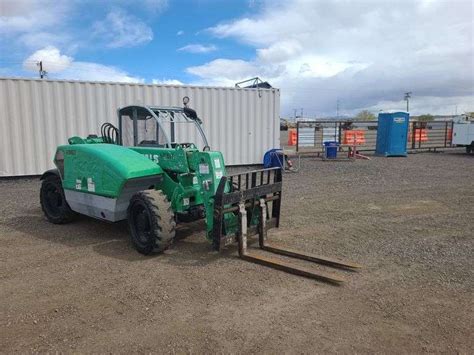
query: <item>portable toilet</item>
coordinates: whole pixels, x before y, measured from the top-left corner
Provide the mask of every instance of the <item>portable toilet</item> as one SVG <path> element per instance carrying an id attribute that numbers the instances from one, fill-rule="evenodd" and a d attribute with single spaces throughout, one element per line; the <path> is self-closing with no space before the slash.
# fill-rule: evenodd
<path id="1" fill-rule="evenodd" d="M 379 113 L 378 118 L 378 122 L 376 146 L 376 155 L 383 156 L 407 156 L 407 140 L 409 121 L 409 113 L 405 112 L 397 112 L 393 113 Z"/>

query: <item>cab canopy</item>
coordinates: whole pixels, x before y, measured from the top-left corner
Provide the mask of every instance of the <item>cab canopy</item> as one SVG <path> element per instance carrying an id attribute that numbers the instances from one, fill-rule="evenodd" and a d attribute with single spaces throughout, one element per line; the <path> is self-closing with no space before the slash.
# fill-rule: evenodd
<path id="1" fill-rule="evenodd" d="M 201 126 L 201 121 L 197 116 L 194 110 L 188 108 L 132 105 L 118 109 L 119 135 L 119 141 L 121 145 L 130 146 L 165 147 L 170 148 L 174 147 L 178 144 L 188 144 L 193 143 L 200 149 L 207 147 L 208 143 Z"/>

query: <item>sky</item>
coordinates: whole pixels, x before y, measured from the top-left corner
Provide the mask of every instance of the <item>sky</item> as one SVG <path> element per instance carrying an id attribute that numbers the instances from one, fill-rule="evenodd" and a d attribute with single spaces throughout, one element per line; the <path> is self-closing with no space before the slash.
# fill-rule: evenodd
<path id="1" fill-rule="evenodd" d="M 366 109 L 372 112 L 406 109 L 404 92 L 411 92 L 410 110 L 411 114 L 452 114 L 474 111 L 474 1 L 468 0 L 181 0 L 0 0 L 0 77 L 39 77 L 37 61 L 42 61 L 48 78 L 122 82 L 134 82 L 151 84 L 233 86 L 236 82 L 257 76 L 281 90 L 281 116 L 293 116 L 294 112 L 309 117 L 334 117 L 338 106 L 340 116 L 350 116 Z"/>

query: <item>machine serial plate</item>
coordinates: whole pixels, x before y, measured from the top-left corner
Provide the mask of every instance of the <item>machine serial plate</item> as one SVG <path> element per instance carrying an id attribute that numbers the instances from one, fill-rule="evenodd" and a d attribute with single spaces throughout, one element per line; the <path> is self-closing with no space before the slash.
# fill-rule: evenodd
<path id="1" fill-rule="evenodd" d="M 208 164 L 199 164 L 199 170 L 200 174 L 209 174 L 209 168 Z"/>

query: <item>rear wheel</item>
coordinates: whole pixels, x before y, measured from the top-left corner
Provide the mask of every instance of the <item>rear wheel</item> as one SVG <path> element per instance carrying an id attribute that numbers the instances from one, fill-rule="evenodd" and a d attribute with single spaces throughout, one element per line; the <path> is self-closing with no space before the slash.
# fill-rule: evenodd
<path id="1" fill-rule="evenodd" d="M 467 146 L 466 147 L 466 153 L 469 154 L 473 151 L 474 151 L 474 145 L 472 144 Z"/>
<path id="2" fill-rule="evenodd" d="M 128 209 L 128 223 L 131 235 L 131 241 L 137 251 L 145 255 L 166 250 L 171 244 L 174 238 L 176 225 L 173 212 L 170 204 L 167 198 L 161 191 L 151 190 L 147 190 L 138 192 L 132 196 Z"/>
<path id="3" fill-rule="evenodd" d="M 40 201 L 43 212 L 49 221 L 56 224 L 62 224 L 70 222 L 74 218 L 74 213 L 67 203 L 61 181 L 58 175 L 50 175 L 45 177 L 42 183 L 40 193 Z"/>

